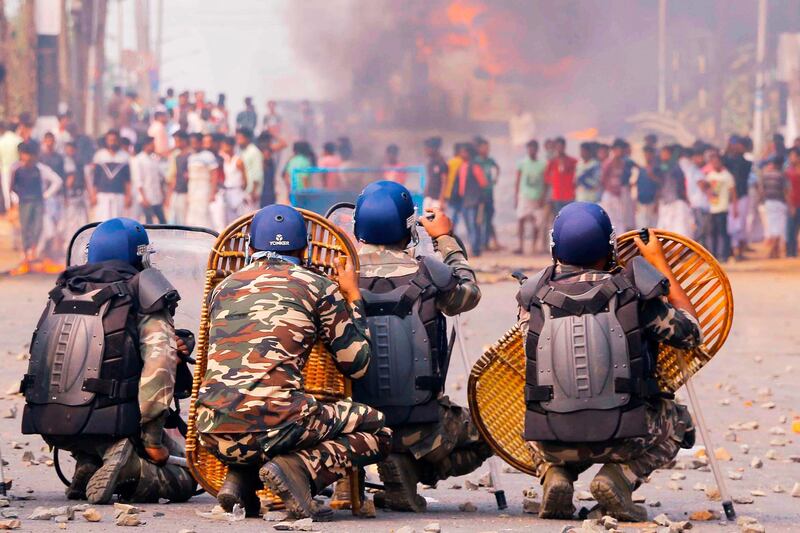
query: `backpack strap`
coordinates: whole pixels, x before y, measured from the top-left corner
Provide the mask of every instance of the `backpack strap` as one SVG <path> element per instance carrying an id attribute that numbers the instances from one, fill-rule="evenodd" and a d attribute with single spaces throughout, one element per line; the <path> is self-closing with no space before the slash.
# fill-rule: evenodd
<path id="1" fill-rule="evenodd" d="M 552 285 L 546 283 L 537 290 L 535 297 L 542 303 L 554 308 L 560 309 L 571 315 L 596 314 L 605 308 L 612 297 L 632 287 L 629 281 L 620 275 L 613 275 L 589 291 L 581 295 L 570 295 L 558 290 Z"/>
<path id="2" fill-rule="evenodd" d="M 395 316 L 404 316 L 410 314 L 414 304 L 428 289 L 435 286 L 424 264 L 420 262 L 420 267 L 416 274 L 411 280 L 407 288 L 400 297 L 392 312 Z"/>
<path id="3" fill-rule="evenodd" d="M 81 390 L 103 395 L 113 400 L 129 400 L 137 397 L 139 389 L 139 379 L 135 378 L 123 380 L 94 378 L 88 378 L 84 380 Z"/>

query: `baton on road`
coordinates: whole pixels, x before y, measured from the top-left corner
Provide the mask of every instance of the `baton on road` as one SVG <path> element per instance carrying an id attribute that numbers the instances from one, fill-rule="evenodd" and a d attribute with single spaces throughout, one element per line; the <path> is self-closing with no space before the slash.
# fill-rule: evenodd
<path id="1" fill-rule="evenodd" d="M 4 475 L 4 464 L 2 454 L 2 449 L 0 446 L 0 495 L 5 496 L 7 495 L 7 488 L 10 488 L 10 482 L 8 487 L 7 487 Z"/>
<path id="2" fill-rule="evenodd" d="M 493 456 L 488 459 L 490 472 L 490 476 L 498 509 L 502 510 L 507 508 L 507 503 L 504 491 L 500 486 L 499 471 L 497 462 L 498 458 Z M 453 319 L 456 340 L 465 370 L 465 375 L 469 376 L 471 369 L 468 358 L 464 341 L 462 335 L 460 319 L 460 315 L 456 315 Z"/>
<path id="3" fill-rule="evenodd" d="M 698 428 L 705 447 L 707 457 L 721 496 L 722 504 L 724 512 L 728 520 L 733 520 L 736 516 L 732 500 L 729 493 L 717 459 L 714 450 L 700 406 L 683 354 L 679 352 L 677 356 L 685 381 L 685 385 L 691 406 L 695 417 L 695 421 Z M 705 351 L 704 346 L 699 349 Z"/>

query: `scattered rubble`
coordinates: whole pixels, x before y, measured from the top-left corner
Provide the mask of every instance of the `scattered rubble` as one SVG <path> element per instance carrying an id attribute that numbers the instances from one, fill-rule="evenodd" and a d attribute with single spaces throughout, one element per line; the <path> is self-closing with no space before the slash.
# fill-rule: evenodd
<path id="1" fill-rule="evenodd" d="M 21 521 L 18 519 L 10 519 L 6 520 L 0 520 L 0 530 L 13 530 L 21 528 Z"/>
<path id="2" fill-rule="evenodd" d="M 102 518 L 102 514 L 97 511 L 97 510 L 93 508 L 85 509 L 81 514 L 84 519 L 89 522 L 100 522 Z"/>
<path id="3" fill-rule="evenodd" d="M 462 512 L 476 512 L 477 508 L 473 503 L 469 502 L 466 502 L 459 505 L 459 510 Z"/>
<path id="4" fill-rule="evenodd" d="M 523 513 L 534 514 L 538 514 L 540 509 L 540 503 L 534 499 L 530 498 L 523 498 L 523 503 L 522 507 Z"/>
<path id="5" fill-rule="evenodd" d="M 763 463 L 761 459 L 757 457 L 755 457 L 751 460 L 750 464 L 751 468 L 758 469 L 762 468 L 763 467 Z"/>
<path id="6" fill-rule="evenodd" d="M 426 527 L 422 530 L 426 533 L 439 533 L 441 532 L 441 528 L 439 523 L 438 522 L 434 522 L 424 526 Z"/>
<path id="7" fill-rule="evenodd" d="M 791 496 L 794 497 L 800 497 L 800 482 L 796 482 L 793 487 L 791 492 Z"/>
<path id="8" fill-rule="evenodd" d="M 705 509 L 707 510 L 702 510 L 693 512 L 689 515 L 689 519 L 695 521 L 709 521 L 717 519 L 719 517 L 716 513 L 711 510 Z"/>

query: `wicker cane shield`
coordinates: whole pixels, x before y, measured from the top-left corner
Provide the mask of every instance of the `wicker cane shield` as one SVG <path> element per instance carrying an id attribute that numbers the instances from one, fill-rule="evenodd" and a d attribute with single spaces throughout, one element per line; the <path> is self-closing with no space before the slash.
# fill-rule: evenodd
<path id="1" fill-rule="evenodd" d="M 519 328 L 515 326 L 500 338 L 474 365 L 468 381 L 468 397 L 471 413 L 482 435 L 498 455 L 517 469 L 535 476 L 530 450 L 523 439 L 524 415 L 525 356 L 524 341 Z M 729 281 L 722 267 L 708 251 L 692 240 L 671 232 L 656 230 L 656 234 L 661 242 L 669 264 L 678 280 L 689 296 L 697 311 L 704 338 L 704 346 L 683 353 L 691 376 L 705 365 L 721 348 L 729 333 L 733 317 L 733 298 Z M 676 356 L 683 351 L 661 344 L 657 360 L 659 385 L 663 391 L 675 392 L 685 382 Z M 618 260 L 623 265 L 639 252 L 632 239 L 638 233 L 632 230 L 618 238 Z"/>
<path id="2" fill-rule="evenodd" d="M 228 468 L 218 459 L 199 444 L 196 423 L 196 402 L 199 388 L 207 367 L 209 323 L 208 297 L 220 281 L 245 266 L 246 239 L 253 214 L 242 217 L 233 223 L 219 236 L 208 259 L 203 305 L 197 339 L 197 359 L 194 375 L 186 441 L 186 452 L 189 468 L 198 483 L 210 494 L 215 495 L 224 481 Z M 319 273 L 330 277 L 341 258 L 349 258 L 358 270 L 358 255 L 351 242 L 340 229 L 321 216 L 310 211 L 299 209 L 306 221 L 309 237 L 309 242 L 304 265 Z M 320 343 L 315 346 L 303 371 L 305 390 L 320 400 L 336 401 L 350 396 L 350 382 L 339 372 L 326 348 Z M 350 475 L 353 514 L 360 509 L 357 475 Z M 266 489 L 258 494 L 273 509 L 283 508 L 281 500 Z"/>

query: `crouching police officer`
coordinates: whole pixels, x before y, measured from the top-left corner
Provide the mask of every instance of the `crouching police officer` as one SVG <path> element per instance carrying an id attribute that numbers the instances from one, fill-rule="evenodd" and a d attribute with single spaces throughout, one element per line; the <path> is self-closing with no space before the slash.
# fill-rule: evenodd
<path id="1" fill-rule="evenodd" d="M 641 253 L 622 270 L 615 265 L 615 236 L 608 214 L 597 204 L 576 202 L 564 207 L 556 217 L 550 240 L 554 264 L 527 281 L 518 293 L 520 327 L 526 335 L 525 439 L 530 441 L 538 474 L 544 485 L 540 518 L 570 518 L 575 510 L 572 501 L 574 480 L 594 463 L 603 465 L 589 487 L 604 513 L 624 521 L 641 521 L 647 518 L 646 508 L 633 504 L 632 493 L 650 473 L 672 461 L 681 447 L 691 447 L 694 440 L 693 424 L 687 409 L 659 391 L 656 379 L 657 343 L 664 343 L 680 349 L 692 349 L 702 341 L 695 309 L 668 266 L 659 241 L 650 230 L 646 244 L 637 237 L 635 242 Z"/>
<path id="2" fill-rule="evenodd" d="M 197 397 L 197 423 L 201 443 L 229 467 L 227 478 L 218 494 L 219 504 L 229 512 L 235 504 L 241 505 L 249 516 L 258 516 L 259 502 L 256 493 L 261 481 L 283 500 L 288 510 L 296 516 L 330 520 L 332 510 L 318 506 L 312 496 L 344 475 L 349 467 L 373 464 L 386 455 L 391 437 L 381 412 L 348 399 L 335 402 L 318 401 L 304 390 L 303 371 L 313 346 L 320 340 L 328 347 L 340 371 L 351 378 L 362 378 L 370 361 L 369 335 L 356 274 L 351 264 L 338 268 L 338 284 L 302 266 L 302 259 L 309 240 L 303 215 L 289 206 L 270 205 L 255 213 L 249 234 L 250 264 L 223 280 L 211 295 L 208 366 Z"/>
<path id="3" fill-rule="evenodd" d="M 173 315 L 180 297 L 160 271 L 149 267 L 149 240 L 145 229 L 132 219 L 116 218 L 100 224 L 89 239 L 87 264 L 70 267 L 59 276 L 33 337 L 29 368 L 22 385 L 26 400 L 22 423 L 23 434 L 41 434 L 48 444 L 71 452 L 77 463 L 72 481 L 66 492 L 68 499 L 87 499 L 92 503 L 108 503 L 115 493 L 136 502 L 156 502 L 160 498 L 179 502 L 188 500 L 194 493 L 196 483 L 185 468 L 165 463 L 170 455 L 183 455 L 182 451 L 163 431 L 173 397 L 178 361 Z"/>
<path id="4" fill-rule="evenodd" d="M 492 453 L 472 422 L 468 410 L 452 403 L 443 393 L 450 355 L 445 315 L 454 315 L 471 310 L 478 304 L 481 294 L 463 248 L 451 234 L 453 224 L 440 209 L 431 210 L 418 221 L 426 229 L 443 261 L 433 256 L 415 257 L 410 251 L 417 242 L 415 209 L 409 190 L 396 183 L 385 181 L 369 185 L 358 198 L 355 210 L 355 235 L 362 244 L 359 254 L 361 269 L 360 287 L 365 302 L 372 341 L 372 363 L 364 378 L 354 385 L 354 398 L 382 411 L 393 431 L 392 454 L 377 465 L 385 490 L 375 496 L 376 504 L 396 510 L 423 512 L 426 508 L 426 500 L 417 493 L 417 482 L 432 485 L 448 477 L 468 474 L 480 466 Z"/>

